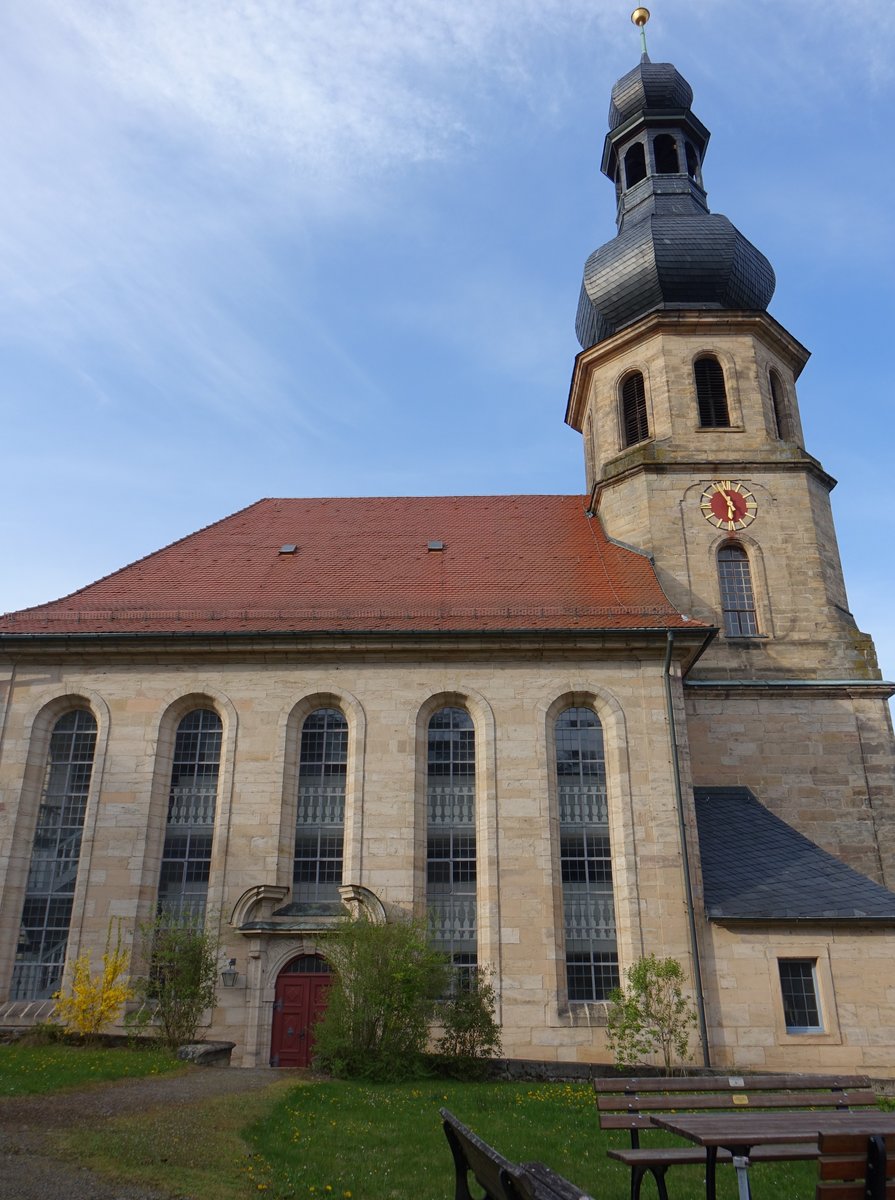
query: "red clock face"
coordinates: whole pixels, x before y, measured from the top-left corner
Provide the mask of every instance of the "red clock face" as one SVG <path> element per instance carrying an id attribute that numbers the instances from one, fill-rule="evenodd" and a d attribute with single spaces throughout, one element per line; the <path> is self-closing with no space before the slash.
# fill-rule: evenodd
<path id="1" fill-rule="evenodd" d="M 757 512 L 757 505 L 753 494 L 740 482 L 727 480 L 710 483 L 704 490 L 700 499 L 700 507 L 703 515 L 710 524 L 729 533 L 743 529 L 754 520 Z"/>
<path id="2" fill-rule="evenodd" d="M 713 494 L 710 501 L 710 507 L 713 514 L 718 520 L 726 523 L 730 521 L 741 521 L 747 513 L 747 500 L 739 491 L 731 490 L 718 491 Z"/>

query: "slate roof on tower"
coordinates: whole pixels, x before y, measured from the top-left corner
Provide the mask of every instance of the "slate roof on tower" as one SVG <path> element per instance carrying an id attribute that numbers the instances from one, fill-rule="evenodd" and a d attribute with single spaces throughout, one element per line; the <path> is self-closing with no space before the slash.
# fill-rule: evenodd
<path id="1" fill-rule="evenodd" d="M 264 499 L 60 600 L 0 617 L 0 639 L 16 635 L 223 632 L 622 630 L 706 628 L 676 612 L 664 594 L 648 558 L 609 540 L 581 496 L 498 496 L 295 499 Z"/>

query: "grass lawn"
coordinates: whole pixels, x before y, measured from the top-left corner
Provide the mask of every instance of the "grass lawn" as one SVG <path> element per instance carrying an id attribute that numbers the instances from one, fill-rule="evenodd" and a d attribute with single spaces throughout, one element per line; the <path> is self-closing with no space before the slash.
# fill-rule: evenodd
<path id="1" fill-rule="evenodd" d="M 512 1161 L 542 1160 L 599 1200 L 629 1200 L 629 1172 L 605 1156 L 607 1147 L 628 1145 L 624 1132 L 600 1133 L 590 1087 L 575 1084 L 465 1084 L 430 1081 L 398 1085 L 365 1085 L 336 1082 L 295 1083 L 272 1072 L 272 1087 L 261 1092 L 108 1121 L 100 1128 L 67 1133 L 56 1144 L 65 1155 L 121 1181 L 157 1187 L 192 1200 L 244 1200 L 259 1196 L 275 1200 L 451 1200 L 454 1194 L 453 1164 L 437 1111 L 444 1106 Z M 815 1193 L 816 1163 L 791 1163 L 753 1167 L 754 1194 L 782 1200 L 811 1200 Z M 668 1177 L 671 1200 L 702 1200 L 705 1193 L 701 1168 L 673 1168 Z M 719 1200 L 735 1200 L 737 1193 L 733 1168 L 723 1164 L 719 1169 Z M 655 1186 L 645 1181 L 643 1200 L 656 1200 Z"/>
<path id="2" fill-rule="evenodd" d="M 629 1145 L 626 1133 L 604 1134 L 598 1129 L 592 1091 L 588 1086 L 567 1084 L 467 1084 L 428 1082 L 411 1085 L 362 1085 L 334 1082 L 297 1088 L 282 1098 L 265 1118 L 248 1129 L 245 1136 L 256 1153 L 250 1164 L 256 1190 L 273 1198 L 381 1200 L 412 1196 L 425 1200 L 450 1200 L 453 1195 L 453 1164 L 437 1111 L 444 1106 L 512 1161 L 542 1160 L 599 1200 L 628 1200 L 630 1175 L 622 1165 L 606 1158 L 607 1147 Z M 816 1164 L 795 1163 L 753 1168 L 756 1195 L 811 1198 L 814 1194 Z M 674 1200 L 700 1200 L 705 1195 L 703 1170 L 686 1166 L 669 1172 L 669 1191 Z M 733 1169 L 719 1168 L 719 1199 L 732 1200 L 737 1195 Z M 644 1200 L 655 1200 L 655 1188 L 650 1179 L 644 1185 Z"/>
<path id="3" fill-rule="evenodd" d="M 141 1048 L 107 1047 L 90 1048 L 53 1043 L 43 1046 L 0 1045 L 0 1097 L 47 1093 L 70 1087 L 80 1087 L 95 1082 L 165 1073 L 183 1068 L 183 1064 L 160 1047 Z"/>

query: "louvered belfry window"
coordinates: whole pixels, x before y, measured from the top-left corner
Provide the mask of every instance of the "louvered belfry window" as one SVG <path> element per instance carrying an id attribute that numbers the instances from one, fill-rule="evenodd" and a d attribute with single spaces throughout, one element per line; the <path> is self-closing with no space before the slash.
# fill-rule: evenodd
<path id="1" fill-rule="evenodd" d="M 730 419 L 723 371 L 717 359 L 711 356 L 704 356 L 695 361 L 694 368 L 700 426 L 705 427 L 730 427 Z"/>
<path id="2" fill-rule="evenodd" d="M 60 988 L 69 935 L 84 821 L 92 773 L 98 726 L 91 712 L 78 709 L 65 714 L 56 723 L 52 731 L 29 868 L 15 963 L 11 979 L 10 1000 L 47 999 Z"/>
<path id="3" fill-rule="evenodd" d="M 649 435 L 644 380 L 643 375 L 639 372 L 633 372 L 625 378 L 622 384 L 622 419 L 625 448 L 647 439 Z"/>
<path id="4" fill-rule="evenodd" d="M 790 436 L 785 406 L 783 386 L 776 372 L 771 369 L 769 377 L 772 405 L 777 437 L 782 440 L 789 440 Z"/>
<path id="5" fill-rule="evenodd" d="M 302 729 L 293 875 L 293 901 L 338 903 L 343 874 L 343 840 L 348 751 L 348 726 L 345 716 L 336 708 L 319 708 L 308 715 Z"/>
<path id="6" fill-rule="evenodd" d="M 184 716 L 177 728 L 173 758 L 167 822 L 160 877 L 158 904 L 159 912 L 174 921 L 201 927 L 204 920 L 210 872 L 222 737 L 222 722 L 216 712 L 206 709 L 196 709 Z"/>
<path id="7" fill-rule="evenodd" d="M 732 543 L 721 547 L 718 553 L 718 562 L 721 602 L 725 634 L 730 637 L 753 636 L 759 634 L 748 554 L 739 544 Z"/>
<path id="8" fill-rule="evenodd" d="M 619 981 L 612 865 L 609 834 L 603 729 L 595 713 L 588 707 L 570 707 L 559 714 L 555 727 L 556 763 L 560 832 L 560 852 L 564 914 L 564 931 L 567 989 L 570 1003 L 606 1000 Z"/>

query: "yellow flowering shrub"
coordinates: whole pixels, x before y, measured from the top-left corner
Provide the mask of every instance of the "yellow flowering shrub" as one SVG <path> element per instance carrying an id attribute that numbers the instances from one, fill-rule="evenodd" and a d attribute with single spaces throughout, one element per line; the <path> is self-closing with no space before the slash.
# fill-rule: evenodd
<path id="1" fill-rule="evenodd" d="M 87 1037 L 98 1034 L 105 1025 L 115 1020 L 125 1003 L 134 997 L 134 992 L 126 977 L 130 964 L 130 951 L 122 946 L 120 927 L 116 931 L 115 942 L 112 946 L 111 927 L 102 961 L 102 970 L 96 975 L 92 974 L 89 951 L 85 951 L 78 956 L 73 965 L 71 988 L 69 992 L 61 991 L 55 994 L 55 1014 L 68 1031 Z"/>

